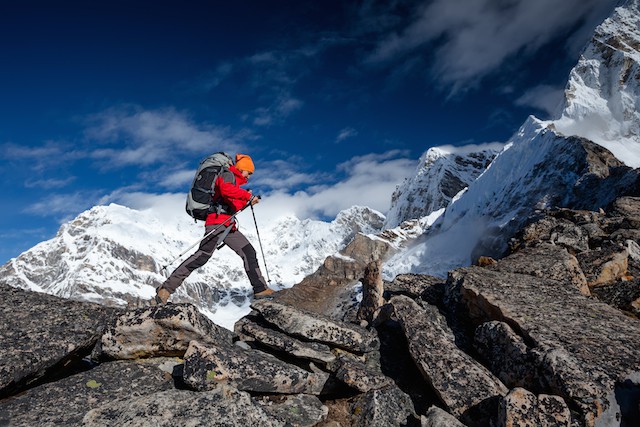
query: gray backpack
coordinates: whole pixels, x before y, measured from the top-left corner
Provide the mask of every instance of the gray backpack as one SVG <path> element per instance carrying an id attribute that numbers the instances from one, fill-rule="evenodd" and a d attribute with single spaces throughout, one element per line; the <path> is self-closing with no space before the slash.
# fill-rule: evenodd
<path id="1" fill-rule="evenodd" d="M 187 194 L 186 209 L 187 213 L 196 220 L 206 220 L 207 215 L 212 212 L 215 183 L 218 176 L 226 169 L 235 163 L 227 153 L 222 152 L 218 152 L 207 157 L 201 161 L 196 173 L 188 195 Z"/>

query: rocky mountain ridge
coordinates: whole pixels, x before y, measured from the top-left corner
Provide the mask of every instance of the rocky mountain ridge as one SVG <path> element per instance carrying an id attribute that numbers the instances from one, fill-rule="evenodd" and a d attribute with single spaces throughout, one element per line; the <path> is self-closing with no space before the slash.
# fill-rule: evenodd
<path id="1" fill-rule="evenodd" d="M 52 425 L 114 426 L 119 425 L 210 425 L 241 426 L 248 422 L 277 426 L 349 426 L 412 425 L 433 426 L 540 425 L 559 426 L 632 425 L 640 414 L 640 283 L 637 275 L 640 271 L 640 197 L 619 198 L 605 211 L 558 209 L 539 211 L 510 242 L 511 254 L 499 261 L 484 257 L 481 265 L 452 270 L 447 279 L 409 273 L 383 283 L 378 259 L 367 263 L 361 279 L 366 295 L 378 294 L 381 298 L 364 298 L 359 310 L 325 306 L 322 294 L 306 308 L 297 307 L 291 295 L 301 291 L 296 285 L 271 299 L 252 302 L 252 312 L 237 323 L 234 333 L 216 325 L 188 303 L 125 310 L 69 300 L 0 285 L 4 305 L 0 315 L 0 337 L 5 344 L 0 351 L 0 420 L 7 426 Z"/>

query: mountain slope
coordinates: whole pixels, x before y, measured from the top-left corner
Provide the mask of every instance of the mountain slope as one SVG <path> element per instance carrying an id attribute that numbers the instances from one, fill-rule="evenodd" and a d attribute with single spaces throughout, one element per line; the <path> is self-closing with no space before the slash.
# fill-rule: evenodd
<path id="1" fill-rule="evenodd" d="M 499 256 L 504 253 L 508 239 L 536 210 L 556 206 L 593 209 L 604 208 L 619 195 L 639 193 L 638 171 L 630 168 L 640 166 L 640 116 L 638 110 L 640 87 L 640 33 L 638 29 L 640 1 L 632 0 L 621 6 L 599 27 L 570 76 L 562 115 L 558 120 L 546 122 L 531 117 L 510 140 L 484 173 L 450 204 L 439 219 L 418 238 L 410 243 L 403 243 L 410 247 L 399 252 L 386 264 L 386 275 L 390 278 L 403 272 L 419 272 L 442 276 L 452 269 L 470 264 L 480 255 Z"/>

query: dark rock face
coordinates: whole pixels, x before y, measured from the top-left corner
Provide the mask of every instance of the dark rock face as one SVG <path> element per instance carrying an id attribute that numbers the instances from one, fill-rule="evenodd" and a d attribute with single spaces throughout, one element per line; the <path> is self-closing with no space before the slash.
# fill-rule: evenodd
<path id="1" fill-rule="evenodd" d="M 111 322 L 101 339 L 101 348 L 103 355 L 115 359 L 134 359 L 142 357 L 159 356 L 182 356 L 192 340 L 199 340 L 205 342 L 221 342 L 231 343 L 233 336 L 229 331 L 215 324 L 196 309 L 192 304 L 169 304 L 158 306 L 142 308 L 124 313 Z"/>
<path id="2" fill-rule="evenodd" d="M 2 304 L 0 311 L 0 361 L 0 399 L 18 391 L 66 366 L 76 364 L 89 353 L 100 338 L 106 325 L 107 320 L 113 310 L 102 306 L 71 301 L 49 295 L 30 292 L 0 284 L 0 297 Z"/>
<path id="3" fill-rule="evenodd" d="M 491 416 L 483 414 L 487 409 L 495 411 L 496 407 L 489 409 L 483 406 L 490 401 L 498 403 L 500 397 L 506 395 L 508 389 L 482 365 L 456 347 L 453 334 L 447 326 L 444 318 L 434 306 L 428 306 L 424 309 L 407 297 L 397 296 L 390 301 L 407 337 L 411 355 L 427 380 L 444 402 L 451 413 L 469 423 L 480 425 L 486 423 Z"/>
<path id="4" fill-rule="evenodd" d="M 128 399 L 132 396 L 142 396 L 173 389 L 174 385 L 173 370 L 179 363 L 176 359 L 151 359 L 136 361 L 118 361 L 98 365 L 94 368 L 57 381 L 41 385 L 16 396 L 0 401 L 0 425 L 22 426 L 64 425 L 69 426 L 80 425 L 85 414 L 90 410 L 95 409 L 116 399 Z"/>

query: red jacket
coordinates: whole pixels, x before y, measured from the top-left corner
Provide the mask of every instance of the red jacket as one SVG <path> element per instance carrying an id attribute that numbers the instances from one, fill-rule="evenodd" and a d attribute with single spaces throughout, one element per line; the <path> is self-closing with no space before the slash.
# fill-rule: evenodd
<path id="1" fill-rule="evenodd" d="M 232 165 L 228 170 L 233 173 L 233 177 L 228 173 L 223 173 L 216 179 L 215 188 L 213 199 L 221 202 L 228 208 L 227 213 L 210 213 L 207 217 L 204 225 L 216 225 L 226 222 L 232 214 L 240 210 L 248 203 L 252 196 L 250 192 L 239 187 L 247 183 L 247 179 L 243 176 L 241 172 Z"/>

